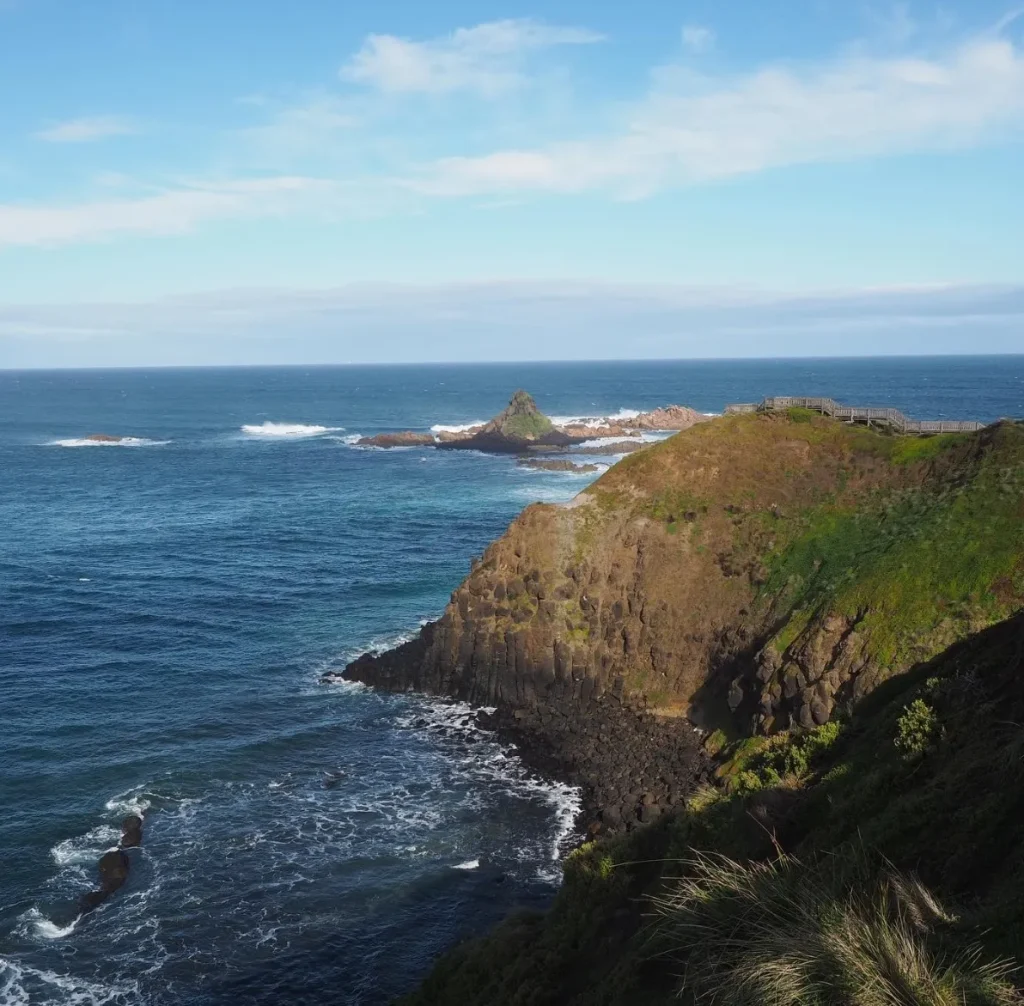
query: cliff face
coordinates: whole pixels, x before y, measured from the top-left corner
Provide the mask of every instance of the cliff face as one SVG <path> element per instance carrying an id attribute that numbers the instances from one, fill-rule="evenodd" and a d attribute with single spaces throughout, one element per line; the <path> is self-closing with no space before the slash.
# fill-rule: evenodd
<path id="1" fill-rule="evenodd" d="M 974 434 L 927 439 L 891 437 L 796 411 L 790 416 L 733 416 L 701 424 L 622 461 L 567 506 L 531 505 L 486 552 L 454 594 L 441 619 L 403 650 L 354 662 L 345 676 L 396 689 L 415 689 L 500 707 L 521 725 L 548 737 L 593 730 L 598 711 L 631 710 L 681 743 L 687 717 L 709 728 L 726 724 L 742 733 L 819 725 L 893 675 L 1024 605 L 1024 427 L 1007 422 Z"/>

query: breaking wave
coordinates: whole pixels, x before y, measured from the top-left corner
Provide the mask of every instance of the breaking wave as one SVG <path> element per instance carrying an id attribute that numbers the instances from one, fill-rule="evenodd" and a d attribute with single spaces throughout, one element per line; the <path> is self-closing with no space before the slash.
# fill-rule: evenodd
<path id="1" fill-rule="evenodd" d="M 344 427 L 329 427 L 320 425 L 287 423 L 266 422 L 258 425 L 248 424 L 241 426 L 241 431 L 249 436 L 265 438 L 281 437 L 290 438 L 297 438 L 314 437 L 327 433 L 343 431 Z"/>
<path id="2" fill-rule="evenodd" d="M 68 448 L 77 447 L 135 447 L 164 446 L 172 442 L 168 440 L 155 440 L 146 438 L 130 437 L 123 437 L 98 439 L 94 437 L 60 439 L 49 442 L 48 446 L 56 446 Z"/>

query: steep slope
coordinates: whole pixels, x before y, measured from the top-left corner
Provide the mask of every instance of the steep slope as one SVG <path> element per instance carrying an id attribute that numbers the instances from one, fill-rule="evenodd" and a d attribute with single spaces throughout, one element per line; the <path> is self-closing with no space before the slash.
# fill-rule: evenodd
<path id="1" fill-rule="evenodd" d="M 455 593 L 442 618 L 404 651 L 355 662 L 345 675 L 385 687 L 422 690 L 518 711 L 519 723 L 543 728 L 546 715 L 584 716 L 602 701 L 744 733 L 820 724 L 884 680 L 1024 604 L 1024 425 L 1003 422 L 978 433 L 921 439 L 893 437 L 794 410 L 791 415 L 740 415 L 701 424 L 620 462 L 567 506 L 531 505 L 485 553 Z"/>
<path id="2" fill-rule="evenodd" d="M 585 845 L 565 863 L 565 883 L 549 913 L 514 915 L 490 935 L 450 952 L 406 1004 L 416 1006 L 661 1006 L 713 989 L 720 1003 L 807 1002 L 831 1006 L 888 1003 L 1020 1004 L 1024 1000 L 1011 986 L 1021 976 L 991 965 L 1000 958 L 1024 962 L 1024 613 L 968 638 L 875 690 L 840 724 L 742 742 L 723 752 L 723 789 L 701 791 L 686 807 L 624 837 Z M 773 999 L 756 987 L 737 993 L 735 969 L 769 951 L 769 957 L 750 974 L 775 992 Z M 863 980 L 860 994 L 846 986 L 851 969 Z M 850 906 L 879 916 L 864 922 Z"/>

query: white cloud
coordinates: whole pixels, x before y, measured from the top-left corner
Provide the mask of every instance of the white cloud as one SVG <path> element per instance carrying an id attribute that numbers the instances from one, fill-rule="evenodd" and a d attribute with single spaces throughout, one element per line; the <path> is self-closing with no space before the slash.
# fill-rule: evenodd
<path id="1" fill-rule="evenodd" d="M 271 216 L 293 210 L 301 199 L 323 194 L 332 187 L 330 183 L 303 177 L 282 176 L 269 178 L 234 180 L 185 186 L 132 197 L 96 200 L 66 205 L 0 204 L 0 245 L 54 245 L 99 240 L 125 234 L 175 234 L 189 232 L 203 222 L 224 217 Z"/>
<path id="2" fill-rule="evenodd" d="M 36 133 L 36 139 L 57 143 L 77 143 L 90 142 L 114 136 L 137 133 L 137 127 L 131 120 L 121 116 L 105 115 L 106 116 L 81 117 L 55 124 Z"/>
<path id="3" fill-rule="evenodd" d="M 530 19 L 506 19 L 458 29 L 450 35 L 425 41 L 414 41 L 391 35 L 370 34 L 361 48 L 340 71 L 343 78 L 368 85 L 386 93 L 445 93 L 468 90 L 494 96 L 523 82 L 522 61 L 531 52 L 556 46 L 588 44 L 600 41 L 603 36 L 583 28 L 554 26 Z"/>
<path id="4" fill-rule="evenodd" d="M 714 47 L 716 39 L 715 31 L 707 27 L 698 25 L 684 25 L 681 35 L 684 48 L 691 53 L 701 53 L 706 52 Z"/>
<path id="5" fill-rule="evenodd" d="M 1024 318 L 1024 287 L 947 286 L 792 293 L 741 288 L 554 281 L 461 283 L 436 285 L 362 284 L 323 290 L 237 290 L 135 303 L 0 306 L 0 366 L 77 366 L 187 364 L 389 362 L 508 359 L 513 345 L 517 360 L 799 356 L 1019 352 L 1019 331 Z"/>
<path id="6" fill-rule="evenodd" d="M 482 156 L 443 158 L 407 183 L 423 192 L 439 195 L 491 194 L 533 190 L 561 192 L 606 189 L 624 197 L 642 196 L 663 188 L 731 177 L 799 163 L 848 160 L 913 151 L 951 149 L 973 145 L 1001 132 L 1018 132 L 1024 124 L 1024 53 L 1009 40 L 990 36 L 969 41 L 940 58 L 843 56 L 827 63 L 797 68 L 777 66 L 726 79 L 698 75 L 680 66 L 657 70 L 649 94 L 629 110 L 624 126 L 608 134 L 535 148 L 502 150 Z"/>

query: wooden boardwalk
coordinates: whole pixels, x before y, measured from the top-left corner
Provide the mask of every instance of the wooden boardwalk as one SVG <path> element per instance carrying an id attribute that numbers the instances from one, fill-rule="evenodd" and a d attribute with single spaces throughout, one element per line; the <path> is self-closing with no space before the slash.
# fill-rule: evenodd
<path id="1" fill-rule="evenodd" d="M 951 432 L 973 432 L 984 428 L 985 424 L 975 421 L 939 420 L 912 420 L 897 409 L 846 406 L 830 398 L 816 397 L 769 397 L 758 403 L 747 403 L 726 406 L 726 414 L 778 411 L 796 407 L 809 409 L 846 422 L 887 426 L 902 434 L 928 435 Z"/>

